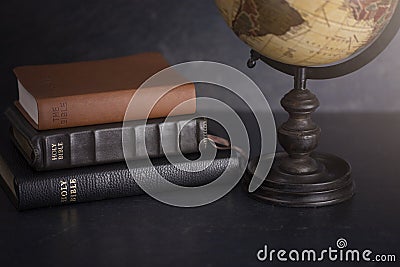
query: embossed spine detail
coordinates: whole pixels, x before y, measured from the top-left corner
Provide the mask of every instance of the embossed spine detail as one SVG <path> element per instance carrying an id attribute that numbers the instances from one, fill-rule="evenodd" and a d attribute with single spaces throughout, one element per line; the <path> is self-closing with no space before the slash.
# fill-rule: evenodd
<path id="1" fill-rule="evenodd" d="M 125 161 L 122 146 L 122 123 L 107 124 L 101 125 L 42 131 L 35 130 L 22 116 L 16 108 L 7 110 L 7 115 L 12 125 L 13 131 L 19 132 L 25 141 L 32 149 L 34 153 L 29 153 L 22 149 L 20 142 L 13 137 L 14 141 L 21 152 L 35 170 L 46 170 L 67 168 L 100 164 Z M 139 159 L 149 154 L 152 157 L 160 157 L 166 154 L 172 155 L 177 154 L 180 149 L 184 153 L 193 153 L 198 151 L 198 145 L 206 133 L 207 123 L 206 119 L 202 118 L 191 120 L 184 116 L 179 116 L 170 121 L 163 121 L 163 119 L 153 119 L 148 121 L 146 125 L 144 121 L 136 121 L 130 126 L 132 134 L 131 138 L 135 138 L 135 158 Z M 165 139 L 161 148 L 161 136 Z M 144 135 L 137 134 L 142 132 Z"/>

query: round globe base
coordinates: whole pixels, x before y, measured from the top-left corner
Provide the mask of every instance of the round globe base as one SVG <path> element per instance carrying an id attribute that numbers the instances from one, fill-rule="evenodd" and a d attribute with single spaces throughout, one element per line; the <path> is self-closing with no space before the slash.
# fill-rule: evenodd
<path id="1" fill-rule="evenodd" d="M 278 153 L 275 158 L 272 168 L 268 176 L 260 187 L 254 192 L 248 194 L 253 198 L 273 204 L 294 207 L 316 207 L 336 204 L 350 199 L 354 194 L 354 182 L 351 176 L 351 167 L 346 161 L 334 155 L 322 153 L 312 153 L 311 156 L 318 164 L 318 168 L 315 172 L 306 174 L 300 174 L 286 173 L 280 169 L 281 163 L 289 156 L 285 153 Z M 245 172 L 244 183 L 246 191 L 250 182 L 254 175 L 255 166 L 260 159 L 260 164 L 263 164 L 263 157 L 250 161 Z"/>

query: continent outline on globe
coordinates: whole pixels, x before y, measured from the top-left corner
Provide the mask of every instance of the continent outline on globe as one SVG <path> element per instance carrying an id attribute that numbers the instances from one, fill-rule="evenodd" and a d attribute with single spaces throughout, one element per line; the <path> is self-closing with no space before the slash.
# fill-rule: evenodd
<path id="1" fill-rule="evenodd" d="M 315 66 L 328 65 L 348 58 L 366 47 L 378 37 L 390 20 L 398 3 L 398 0 L 216 0 L 217 5 L 230 28 L 246 43 L 259 53 L 269 58 L 286 64 L 302 66 Z"/>

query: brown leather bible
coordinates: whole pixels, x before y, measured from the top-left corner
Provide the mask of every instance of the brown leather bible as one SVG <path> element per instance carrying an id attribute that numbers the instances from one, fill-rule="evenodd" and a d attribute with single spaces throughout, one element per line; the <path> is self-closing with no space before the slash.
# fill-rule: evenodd
<path id="1" fill-rule="evenodd" d="M 36 129 L 42 130 L 118 122 L 123 121 L 127 107 L 133 95 L 144 81 L 159 71 L 169 66 L 165 58 L 159 53 L 144 53 L 135 55 L 111 59 L 61 64 L 15 67 L 14 72 L 18 80 L 19 97 L 18 108 L 23 110 L 24 115 Z M 179 115 L 195 113 L 196 108 L 195 101 L 184 102 L 190 99 L 195 99 L 195 89 L 194 84 L 190 83 L 175 88 L 164 95 L 155 105 L 150 114 L 149 118 L 166 117 L 177 105 L 184 103 L 172 115 Z M 157 88 L 145 88 L 140 95 L 143 99 L 142 106 L 134 107 L 136 114 L 131 115 L 132 119 L 145 119 L 143 110 L 145 106 L 154 105 L 145 100 L 151 98 L 151 94 L 158 94 L 161 89 Z"/>

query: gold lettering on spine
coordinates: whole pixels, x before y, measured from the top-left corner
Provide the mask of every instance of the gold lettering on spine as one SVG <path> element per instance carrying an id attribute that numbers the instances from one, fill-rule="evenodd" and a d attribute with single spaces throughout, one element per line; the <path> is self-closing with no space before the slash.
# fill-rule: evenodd
<path id="1" fill-rule="evenodd" d="M 70 202 L 76 202 L 77 196 L 77 186 L 76 179 L 70 179 L 69 183 L 70 187 Z"/>
<path id="2" fill-rule="evenodd" d="M 68 180 L 60 180 L 60 199 L 61 203 L 67 203 L 76 202 L 77 200 L 77 195 L 78 191 L 77 184 L 77 180 L 74 178 L 72 178 Z"/>
<path id="3" fill-rule="evenodd" d="M 64 158 L 64 146 L 63 142 L 59 142 L 55 144 L 51 144 L 51 157 L 52 161 L 61 160 L 65 159 Z"/>
<path id="4" fill-rule="evenodd" d="M 61 203 L 64 203 L 68 201 L 68 183 L 66 181 L 62 181 L 61 179 L 60 184 L 60 191 L 61 199 Z"/>

